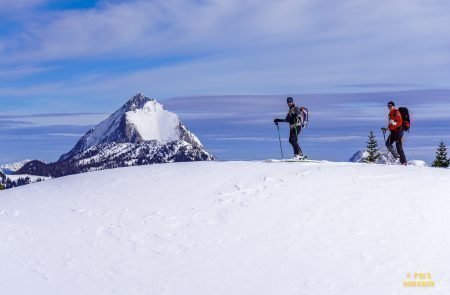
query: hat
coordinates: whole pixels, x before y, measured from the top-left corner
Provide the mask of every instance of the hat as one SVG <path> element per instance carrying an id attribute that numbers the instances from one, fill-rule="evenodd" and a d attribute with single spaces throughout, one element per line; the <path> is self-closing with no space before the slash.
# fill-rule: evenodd
<path id="1" fill-rule="evenodd" d="M 393 101 L 389 101 L 388 104 L 389 105 L 395 106 L 395 103 Z"/>
<path id="2" fill-rule="evenodd" d="M 287 103 L 292 103 L 293 102 L 293 98 L 291 97 L 287 97 L 286 101 L 287 99 Z"/>

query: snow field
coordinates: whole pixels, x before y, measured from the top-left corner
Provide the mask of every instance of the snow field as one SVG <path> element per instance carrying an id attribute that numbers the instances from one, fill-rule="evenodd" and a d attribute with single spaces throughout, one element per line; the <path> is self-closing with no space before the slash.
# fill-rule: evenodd
<path id="1" fill-rule="evenodd" d="M 447 294 L 450 290 L 450 244 L 448 214 L 450 210 L 450 171 L 442 169 L 342 163 L 268 163 L 255 162 L 192 162 L 130 167 L 69 176 L 0 192 L 0 250 L 2 254 L 0 294 L 347 294 Z M 436 284 L 434 288 L 416 290 L 402 287 L 407 273 L 430 272 Z"/>

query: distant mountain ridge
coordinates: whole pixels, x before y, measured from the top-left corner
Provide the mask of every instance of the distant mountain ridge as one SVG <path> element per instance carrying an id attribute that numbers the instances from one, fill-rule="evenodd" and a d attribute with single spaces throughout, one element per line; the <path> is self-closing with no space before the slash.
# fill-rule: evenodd
<path id="1" fill-rule="evenodd" d="M 17 162 L 8 164 L 4 164 L 0 166 L 0 171 L 4 173 L 5 174 L 12 174 L 19 170 L 26 164 L 32 160 L 30 160 L 28 159 Z"/>
<path id="2" fill-rule="evenodd" d="M 380 164 L 395 165 L 399 164 L 390 152 L 386 151 L 379 151 L 379 157 L 375 162 L 375 164 Z M 360 163 L 367 163 L 366 159 L 369 155 L 369 153 L 365 150 L 358 150 L 349 160 L 349 162 Z M 424 161 L 420 160 L 410 160 L 409 162 L 408 160 L 408 165 L 419 166 L 425 167 L 429 165 Z"/>
<path id="3" fill-rule="evenodd" d="M 214 156 L 207 152 L 199 140 L 180 120 L 176 114 L 168 111 L 159 103 L 139 92 L 106 119 L 87 132 L 75 145 L 70 151 L 60 156 L 58 161 L 48 164 L 38 161 L 30 161 L 16 173 L 56 177 L 78 173 L 118 167 L 158 163 L 215 160 Z"/>

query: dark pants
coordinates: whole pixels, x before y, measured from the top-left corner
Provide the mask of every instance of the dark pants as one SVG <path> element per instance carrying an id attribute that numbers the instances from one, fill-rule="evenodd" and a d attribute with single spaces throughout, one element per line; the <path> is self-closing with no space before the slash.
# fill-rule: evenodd
<path id="1" fill-rule="evenodd" d="M 289 141 L 293 148 L 295 156 L 296 155 L 303 155 L 302 151 L 298 143 L 298 135 L 300 134 L 301 128 L 302 127 L 298 126 L 294 128 L 289 129 L 291 130 L 290 131 Z"/>
<path id="2" fill-rule="evenodd" d="M 386 142 L 386 146 L 391 153 L 396 159 L 400 158 L 401 165 L 402 164 L 406 164 L 407 162 L 405 154 L 403 148 L 402 144 L 402 140 L 404 133 L 403 131 L 391 131 L 391 132 Z M 394 150 L 393 145 L 394 141 L 396 145 L 396 151 Z"/>

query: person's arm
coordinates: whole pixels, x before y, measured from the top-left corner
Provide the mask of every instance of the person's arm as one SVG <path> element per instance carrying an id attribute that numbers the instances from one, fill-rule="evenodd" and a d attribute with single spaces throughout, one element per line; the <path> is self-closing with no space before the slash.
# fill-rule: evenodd
<path id="1" fill-rule="evenodd" d="M 287 122 L 287 120 L 285 119 L 280 119 L 276 118 L 275 120 L 274 118 L 274 123 L 277 124 L 280 122 Z"/>

